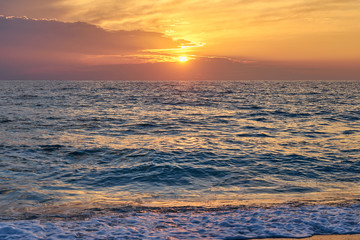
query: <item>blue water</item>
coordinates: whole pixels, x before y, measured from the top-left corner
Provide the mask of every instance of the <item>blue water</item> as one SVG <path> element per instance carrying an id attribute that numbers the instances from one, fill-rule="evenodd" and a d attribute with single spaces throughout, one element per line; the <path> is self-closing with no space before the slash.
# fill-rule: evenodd
<path id="1" fill-rule="evenodd" d="M 174 81 L 0 81 L 0 213 L 2 219 L 24 219 L 28 216 L 49 216 L 55 212 L 69 215 L 95 209 L 99 212 L 126 207 L 161 207 L 168 208 L 190 206 L 202 207 L 257 206 L 264 204 L 319 204 L 351 205 L 360 203 L 360 81 Z"/>

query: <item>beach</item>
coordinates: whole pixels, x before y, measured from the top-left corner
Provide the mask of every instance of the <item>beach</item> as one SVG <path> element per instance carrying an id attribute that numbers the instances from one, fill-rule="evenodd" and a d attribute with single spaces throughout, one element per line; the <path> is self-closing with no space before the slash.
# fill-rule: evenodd
<path id="1" fill-rule="evenodd" d="M 318 235 L 316 236 L 315 236 L 307 238 L 302 238 L 300 239 L 307 240 L 358 240 L 360 239 L 360 235 Z M 265 240 L 293 240 L 293 237 L 292 239 L 288 238 L 269 238 Z M 256 240 L 261 240 L 259 239 L 253 239 Z M 263 238 L 262 240 L 264 240 Z"/>

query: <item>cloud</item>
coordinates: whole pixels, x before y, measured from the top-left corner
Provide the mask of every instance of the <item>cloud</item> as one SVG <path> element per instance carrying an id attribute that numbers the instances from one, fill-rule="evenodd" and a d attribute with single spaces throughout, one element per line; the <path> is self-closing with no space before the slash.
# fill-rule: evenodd
<path id="1" fill-rule="evenodd" d="M 302 1 L 287 1 L 285 4 L 285 1 L 280 5 L 273 7 L 270 5 L 265 8 L 254 16 L 250 22 L 253 24 L 275 23 L 278 22 L 300 20 L 304 20 L 304 17 L 307 22 L 310 18 L 319 20 L 328 19 L 336 17 L 338 21 L 341 18 L 347 18 L 355 13 L 359 8 L 359 5 L 356 0 L 316 0 L 306 1 L 300 0 Z M 322 15 L 325 13 L 325 16 Z"/>
<path id="2" fill-rule="evenodd" d="M 108 30 L 133 30 L 140 29 L 146 31 L 163 33 L 175 38 L 187 39 L 195 43 L 206 43 L 206 47 L 198 48 L 192 48 L 192 54 L 255 58 L 259 59 L 296 60 L 312 59 L 323 60 L 332 57 L 332 60 L 353 58 L 353 54 L 344 54 L 349 47 L 357 51 L 357 44 L 353 44 L 351 40 L 341 41 L 334 49 L 331 45 L 325 49 L 323 44 L 318 43 L 328 35 L 330 40 L 345 35 L 350 36 L 359 31 L 360 7 L 357 0 L 272 0 L 235 0 L 213 1 L 189 0 L 160 0 L 156 1 L 146 0 L 52 0 L 0 0 L 0 14 L 20 16 L 27 16 L 33 18 L 52 18 L 67 22 L 80 21 L 92 24 Z M 298 46 L 304 38 L 312 40 L 302 52 L 298 51 Z M 316 54 L 312 54 L 313 49 L 324 49 Z M 329 56 L 328 52 L 335 52 L 333 56 Z"/>
<path id="3" fill-rule="evenodd" d="M 113 0 L 54 0 L 50 1 L 46 0 L 2 0 L 0 3 L 0 8 L 4 15 L 26 16 L 34 18 L 57 18 L 66 21 L 80 21 L 89 22 L 93 24 L 120 29 L 150 29 L 148 28 L 164 29 L 178 25 L 196 24 L 202 24 L 204 29 L 212 29 L 211 26 L 219 27 L 218 22 L 222 25 L 237 27 L 256 22 L 271 22 L 277 19 L 282 21 L 297 18 L 301 18 L 309 14 L 321 12 L 325 12 L 329 15 L 340 10 L 341 16 L 353 16 L 359 8 L 358 0 L 294 0 L 290 1 L 282 0 L 276 0 L 272 1 L 264 0 L 243 0 L 209 1 L 205 2 L 200 0 L 160 0 L 156 1 L 142 0 L 125 0 L 121 1 Z"/>
<path id="4" fill-rule="evenodd" d="M 114 64 L 90 66 L 78 63 L 70 64 L 66 66 L 56 65 L 50 65 L 45 68 L 33 68 L 32 71 L 21 69 L 16 66 L 12 68 L 8 68 L 0 64 L 0 80 L 50 80 L 152 80 L 217 80 L 221 81 L 226 80 L 349 80 L 360 79 L 360 70 L 355 67 L 324 66 L 318 65 L 294 64 L 269 62 L 265 63 L 253 62 L 254 63 L 234 62 L 228 59 L 218 58 L 199 58 L 183 64 L 171 62 L 132 64 Z"/>
<path id="5" fill-rule="evenodd" d="M 8 16 L 26 16 L 30 18 L 45 18 L 49 19 L 56 18 L 60 18 L 65 15 L 70 11 L 73 11 L 68 7 L 59 5 L 60 2 L 63 2 L 63 0 L 50 0 L 52 1 L 46 0 L 0 0 L 0 14 Z"/>
<path id="6" fill-rule="evenodd" d="M 160 33 L 143 31 L 125 31 L 121 30 L 115 31 L 107 31 L 99 27 L 89 24 L 80 22 L 68 23 L 52 20 L 35 20 L 31 19 L 0 16 L 0 65 L 7 69 L 14 68 L 21 72 L 31 74 L 38 72 L 48 72 L 52 70 L 56 71 L 74 69 L 72 67 L 80 64 L 92 66 L 100 64 L 135 63 L 156 61 L 154 59 L 161 59 L 169 56 L 147 53 L 145 56 L 144 52 L 149 50 L 156 51 L 164 48 L 168 49 L 180 47 L 186 43 L 191 44 L 190 42 L 181 39 L 176 41 L 170 38 L 164 36 Z"/>
<path id="7" fill-rule="evenodd" d="M 92 68 L 97 65 L 112 65 L 122 63 L 139 63 L 170 60 L 173 57 L 167 53 L 160 54 L 155 52 L 163 49 L 171 49 L 192 44 L 184 39 L 174 40 L 164 36 L 160 33 L 143 31 L 125 31 L 121 30 L 115 31 L 107 31 L 99 27 L 89 24 L 80 22 L 68 23 L 52 20 L 38 20 L 23 18 L 8 17 L 0 16 L 0 78 L 4 79 L 9 78 L 16 78 L 25 79 L 35 77 L 51 76 L 54 74 L 57 76 L 66 76 L 71 78 L 78 69 L 83 69 Z M 83 77 L 91 77 L 91 75 L 82 74 Z"/>
<path id="8" fill-rule="evenodd" d="M 269 63 L 240 61 L 236 62 L 226 58 L 200 57 L 184 64 L 165 62 L 154 63 L 153 59 L 167 61 L 171 60 L 171 54 L 160 53 L 163 48 L 173 48 L 179 46 L 192 44 L 180 39 L 176 41 L 166 37 L 159 33 L 142 31 L 108 31 L 90 24 L 80 22 L 72 23 L 66 23 L 53 20 L 35 20 L 23 18 L 12 18 L 0 17 L 0 79 L 98 79 L 135 80 L 203 79 L 219 80 L 230 79 L 342 79 L 360 78 L 360 74 L 356 67 L 347 69 L 343 67 L 312 66 L 295 63 L 291 66 L 281 63 Z M 159 53 L 144 50 L 157 49 Z"/>
<path id="9" fill-rule="evenodd" d="M 10 18 L 0 17 L 0 39 L 1 47 L 29 48 L 33 50 L 37 49 L 43 51 L 56 51 L 87 54 L 117 54 L 126 53 L 149 49 L 175 48 L 182 44 L 184 40 L 177 42 L 169 38 L 165 37 L 160 33 L 140 31 L 108 31 L 90 24 L 79 22 L 71 23 L 67 23 L 51 20 L 36 20 L 21 18 Z"/>

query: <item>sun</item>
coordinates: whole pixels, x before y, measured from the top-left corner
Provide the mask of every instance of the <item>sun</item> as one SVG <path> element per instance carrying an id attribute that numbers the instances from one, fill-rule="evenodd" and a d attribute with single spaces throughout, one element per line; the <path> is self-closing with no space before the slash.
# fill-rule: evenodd
<path id="1" fill-rule="evenodd" d="M 178 61 L 181 62 L 187 62 L 189 60 L 188 57 L 184 56 L 179 56 Z"/>

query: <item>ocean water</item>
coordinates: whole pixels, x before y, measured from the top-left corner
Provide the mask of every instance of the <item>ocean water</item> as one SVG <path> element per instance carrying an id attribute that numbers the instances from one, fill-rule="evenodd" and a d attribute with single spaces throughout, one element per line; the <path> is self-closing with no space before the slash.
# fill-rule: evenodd
<path id="1" fill-rule="evenodd" d="M 0 81 L 0 239 L 245 239 L 271 237 L 304 237 L 316 234 L 347 234 L 360 233 L 360 81 L 86 81 Z"/>

